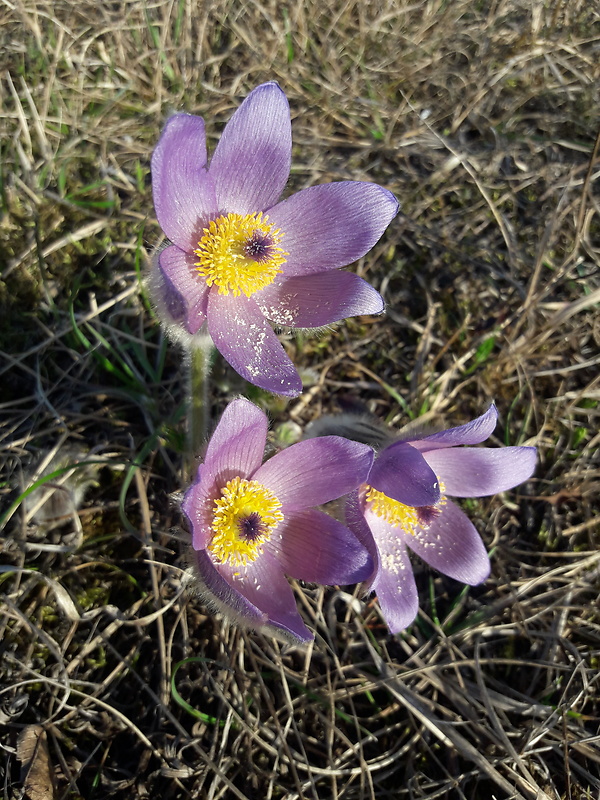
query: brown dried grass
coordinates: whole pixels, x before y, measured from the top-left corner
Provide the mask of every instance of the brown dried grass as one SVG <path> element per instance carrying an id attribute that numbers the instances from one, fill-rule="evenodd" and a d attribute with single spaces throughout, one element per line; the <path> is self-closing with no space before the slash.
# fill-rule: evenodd
<path id="1" fill-rule="evenodd" d="M 551 798 L 592 800 L 600 790 L 598 558 L 598 301 L 598 9 L 584 0 L 466 2 L 337 0 L 333 4 L 256 2 L 6 0 L 0 10 L 2 187 L 0 282 L 2 496 L 9 513 L 2 540 L 3 586 L 1 717 L 4 797 L 19 797 L 19 785 L 60 798 L 164 797 L 169 798 Z M 501 410 L 500 440 L 539 446 L 540 468 L 528 486 L 467 507 L 493 553 L 493 575 L 485 585 L 469 590 L 417 566 L 423 608 L 416 624 L 402 636 L 389 637 L 376 605 L 341 590 L 304 589 L 298 600 L 317 641 L 305 653 L 226 627 L 187 591 L 176 508 L 168 496 L 179 487 L 183 401 L 179 353 L 165 343 L 140 288 L 137 272 L 161 235 L 152 214 L 148 174 L 149 154 L 168 113 L 181 109 L 204 115 L 212 143 L 241 97 L 261 81 L 275 78 L 285 90 L 292 106 L 295 145 L 290 190 L 336 179 L 375 180 L 399 196 L 404 213 L 357 269 L 382 291 L 389 305 L 386 320 L 354 319 L 323 335 L 289 338 L 290 354 L 319 378 L 297 402 L 270 404 L 272 417 L 305 424 L 321 412 L 358 404 L 395 426 L 412 416 L 426 422 L 458 424 L 480 413 L 493 397 Z M 66 525 L 48 528 L 30 503 L 14 502 L 50 465 L 59 495 L 73 475 L 88 489 L 81 509 L 66 505 Z M 17 743 L 38 733 L 45 730 L 43 763 L 24 764 Z M 216 365 L 214 416 L 239 384 L 221 365 Z"/>

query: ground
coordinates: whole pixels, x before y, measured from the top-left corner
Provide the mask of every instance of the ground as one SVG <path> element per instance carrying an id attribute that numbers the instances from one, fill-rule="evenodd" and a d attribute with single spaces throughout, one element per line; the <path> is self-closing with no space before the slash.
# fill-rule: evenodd
<path id="1" fill-rule="evenodd" d="M 600 788 L 598 444 L 600 336 L 598 141 L 600 12 L 590 0 L 424 0 L 257 2 L 4 0 L 0 14 L 2 117 L 0 121 L 0 397 L 2 644 L 0 707 L 3 797 L 58 798 L 235 798 L 595 800 Z M 231 396 L 243 392 L 268 409 L 278 447 L 323 413 L 356 409 L 396 428 L 412 420 L 437 427 L 462 424 L 496 402 L 501 419 L 491 444 L 536 445 L 540 463 L 532 480 L 508 493 L 463 503 L 491 551 L 492 575 L 482 586 L 466 588 L 414 562 L 422 599 L 419 618 L 403 635 L 389 636 L 375 601 L 352 588 L 296 587 L 301 612 L 317 638 L 305 651 L 229 626 L 203 606 L 188 579 L 187 539 L 178 508 L 184 458 L 186 390 L 182 352 L 164 337 L 143 286 L 149 255 L 162 242 L 151 201 L 149 158 L 165 119 L 178 109 L 205 116 L 210 148 L 241 99 L 257 84 L 277 79 L 291 102 L 294 142 L 292 176 L 286 192 L 339 179 L 376 181 L 398 195 L 402 211 L 374 250 L 353 267 L 384 295 L 386 316 L 353 319 L 325 331 L 284 334 L 285 347 L 303 372 L 305 391 L 298 400 L 277 400 L 242 383 L 221 360 L 214 363 L 210 413 L 213 424 Z"/>

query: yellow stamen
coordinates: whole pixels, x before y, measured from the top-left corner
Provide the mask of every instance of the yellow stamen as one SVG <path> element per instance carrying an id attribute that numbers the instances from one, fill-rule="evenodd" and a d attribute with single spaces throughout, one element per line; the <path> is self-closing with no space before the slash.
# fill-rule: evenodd
<path id="1" fill-rule="evenodd" d="M 405 533 L 415 536 L 417 526 L 426 529 L 439 514 L 442 508 L 446 503 L 445 486 L 438 478 L 441 494 L 439 502 L 432 506 L 414 507 L 403 504 L 391 498 L 370 486 L 366 487 L 365 501 L 369 504 L 369 508 L 373 513 L 382 518 L 392 526 L 401 526 Z"/>
<path id="2" fill-rule="evenodd" d="M 236 566 L 244 566 L 255 561 L 262 552 L 263 544 L 268 541 L 273 530 L 285 518 L 280 510 L 282 504 L 271 491 L 258 482 L 236 477 L 228 482 L 222 490 L 220 498 L 215 501 L 212 528 L 214 534 L 207 549 L 216 563 Z"/>
<path id="3" fill-rule="evenodd" d="M 392 526 L 401 526 L 405 532 L 414 535 L 415 529 L 419 524 L 417 509 L 413 507 L 405 505 L 389 497 L 383 493 L 369 486 L 364 499 L 369 503 L 369 509 L 378 516 L 382 518 Z"/>
<path id="4" fill-rule="evenodd" d="M 243 215 L 235 213 L 230 213 L 210 222 L 204 230 L 195 253 L 200 260 L 194 264 L 199 274 L 205 278 L 208 286 L 217 285 L 219 294 L 239 296 L 242 292 L 248 297 L 271 284 L 277 275 L 283 272 L 281 265 L 286 261 L 285 256 L 289 254 L 278 245 L 284 234 L 268 222 L 268 217 L 260 213 Z"/>

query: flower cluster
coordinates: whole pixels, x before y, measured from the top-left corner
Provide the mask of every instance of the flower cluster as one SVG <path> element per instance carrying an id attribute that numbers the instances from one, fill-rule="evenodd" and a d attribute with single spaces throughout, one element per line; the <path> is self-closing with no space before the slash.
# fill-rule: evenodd
<path id="1" fill-rule="evenodd" d="M 374 590 L 391 632 L 399 632 L 413 621 L 419 608 L 409 549 L 435 569 L 467 584 L 478 584 L 487 578 L 491 566 L 483 543 L 471 521 L 448 497 L 478 497 L 506 490 L 531 477 L 536 462 L 534 447 L 475 448 L 492 434 L 498 417 L 494 406 L 471 423 L 430 435 L 393 440 L 377 453 L 366 444 L 336 435 L 304 440 L 263 461 L 267 432 L 266 414 L 242 397 L 229 404 L 215 429 L 191 487 L 185 493 L 182 508 L 190 526 L 196 576 L 207 603 L 240 623 L 295 643 L 313 638 L 297 610 L 287 576 L 323 584 L 362 583 L 367 591 Z M 191 349 L 208 336 L 229 364 L 249 382 L 277 394 L 296 397 L 302 389 L 300 377 L 271 326 L 317 328 L 353 315 L 381 313 L 384 303 L 378 292 L 361 278 L 341 268 L 362 257 L 373 247 L 397 212 L 399 204 L 391 193 L 376 184 L 347 181 L 310 187 L 281 201 L 291 164 L 291 123 L 287 99 L 274 81 L 255 88 L 233 115 L 208 163 L 203 119 L 179 112 L 169 119 L 152 156 L 152 182 L 157 219 L 169 243 L 156 254 L 148 285 L 161 318 L 171 333 Z M 345 497 L 345 525 L 317 507 Z"/>
<path id="2" fill-rule="evenodd" d="M 535 449 L 529 447 L 479 448 L 455 446 L 478 444 L 490 436 L 498 415 L 493 405 L 484 415 L 466 425 L 410 441 L 397 441 L 385 448 L 375 461 L 371 447 L 335 435 L 298 442 L 262 463 L 268 424 L 265 414 L 246 399 L 236 399 L 227 407 L 210 441 L 206 456 L 182 504 L 191 527 L 195 569 L 206 599 L 226 615 L 247 626 L 262 629 L 292 641 L 305 641 L 312 637 L 299 616 L 285 575 L 320 584 L 364 583 L 367 590 L 375 590 L 391 633 L 407 628 L 418 612 L 418 597 L 407 546 L 438 571 L 471 585 L 484 581 L 489 573 L 489 560 L 482 541 L 472 523 L 447 496 L 472 497 L 501 492 L 529 478 L 535 466 Z M 347 495 L 346 526 L 313 507 Z"/>

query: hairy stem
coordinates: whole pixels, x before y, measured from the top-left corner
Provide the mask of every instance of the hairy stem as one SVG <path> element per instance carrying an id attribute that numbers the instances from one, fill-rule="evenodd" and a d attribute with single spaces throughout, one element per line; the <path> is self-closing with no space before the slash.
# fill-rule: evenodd
<path id="1" fill-rule="evenodd" d="M 210 420 L 209 392 L 208 388 L 212 354 L 214 346 L 209 336 L 196 336 L 188 354 L 189 362 L 189 393 L 187 439 L 187 456 L 185 462 L 185 476 L 187 480 L 193 479 L 201 449 L 207 438 Z"/>

